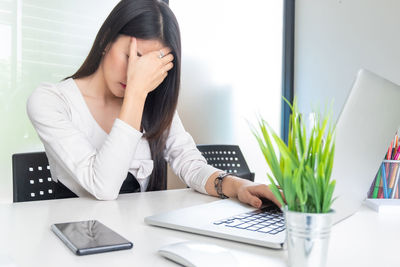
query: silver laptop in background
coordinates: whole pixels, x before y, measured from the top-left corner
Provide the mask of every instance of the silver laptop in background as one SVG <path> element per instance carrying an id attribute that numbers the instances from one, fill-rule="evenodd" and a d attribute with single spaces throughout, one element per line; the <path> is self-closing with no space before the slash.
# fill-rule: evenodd
<path id="1" fill-rule="evenodd" d="M 356 80 L 338 119 L 336 129 L 336 142 L 334 164 L 332 172 L 332 178 L 337 180 L 335 191 L 335 195 L 337 199 L 333 204 L 332 208 L 336 210 L 335 221 L 337 222 L 350 216 L 357 211 L 366 197 L 370 186 L 376 174 L 379 169 L 390 144 L 400 126 L 400 106 L 399 104 L 400 86 L 389 81 L 366 70 L 359 70 Z"/>
<path id="2" fill-rule="evenodd" d="M 334 221 L 336 223 L 348 217 L 357 211 L 366 197 L 369 188 L 391 141 L 400 125 L 400 106 L 398 102 L 400 98 L 400 86 L 382 78 L 366 70 L 360 70 L 350 93 L 339 117 L 336 128 L 336 149 L 332 177 L 336 182 L 335 196 L 339 197 L 332 206 L 336 210 Z M 227 199 L 158 214 L 144 218 L 147 224 L 246 243 L 277 249 L 282 248 L 285 240 L 285 230 L 280 226 L 283 222 L 282 215 L 275 211 L 262 213 L 247 205 L 241 203 L 235 199 Z M 269 232 L 261 230 L 268 228 L 268 225 L 259 231 L 250 229 L 256 229 L 253 220 L 251 225 L 245 221 L 242 225 L 247 226 L 240 228 L 229 226 L 232 222 L 237 225 L 237 220 L 251 217 L 262 223 L 266 217 L 274 222 L 274 228 Z"/>

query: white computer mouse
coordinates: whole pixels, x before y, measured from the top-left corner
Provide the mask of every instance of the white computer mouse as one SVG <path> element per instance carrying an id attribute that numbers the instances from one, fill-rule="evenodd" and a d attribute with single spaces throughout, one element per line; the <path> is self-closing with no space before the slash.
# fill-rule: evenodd
<path id="1" fill-rule="evenodd" d="M 158 250 L 159 254 L 181 265 L 190 267 L 194 266 L 199 267 L 208 266 L 228 266 L 233 267 L 238 265 L 237 261 L 233 254 L 227 249 L 213 244 L 190 241 L 181 242 L 170 244 L 163 247 Z"/>

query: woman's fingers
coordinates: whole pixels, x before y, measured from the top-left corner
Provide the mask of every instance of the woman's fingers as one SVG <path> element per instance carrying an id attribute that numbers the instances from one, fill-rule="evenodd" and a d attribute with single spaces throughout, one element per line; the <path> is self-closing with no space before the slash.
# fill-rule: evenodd
<path id="1" fill-rule="evenodd" d="M 173 64 L 174 63 L 170 62 L 163 67 L 163 72 L 167 72 L 173 68 Z"/>
<path id="2" fill-rule="evenodd" d="M 265 197 L 273 202 L 279 207 L 281 208 L 282 204 L 279 201 L 274 195 L 270 189 L 269 186 L 266 186 L 267 190 L 265 191 L 264 192 Z"/>
<path id="3" fill-rule="evenodd" d="M 158 57 L 162 58 L 161 59 L 170 54 L 171 53 L 171 49 L 168 47 L 165 47 L 161 48 L 158 52 Z"/>
<path id="4" fill-rule="evenodd" d="M 262 201 L 257 197 L 253 195 L 249 192 L 248 191 L 247 199 L 247 203 L 256 208 L 260 208 L 262 204 Z"/>
<path id="5" fill-rule="evenodd" d="M 161 81 L 160 83 L 167 77 L 168 73 L 168 71 L 172 69 L 174 65 L 173 64 L 171 61 L 172 61 L 173 57 L 170 53 L 168 56 L 171 55 L 171 60 L 163 66 L 161 68 Z"/>
<path id="6" fill-rule="evenodd" d="M 130 49 L 129 58 L 132 60 L 136 60 L 138 58 L 137 53 L 137 41 L 135 37 L 131 37 Z"/>
<path id="7" fill-rule="evenodd" d="M 278 200 L 274 195 L 268 186 L 264 184 L 260 184 L 260 185 L 256 187 L 257 192 L 255 193 L 259 196 L 270 200 L 275 203 L 278 207 L 281 207 L 281 203 Z"/>
<path id="8" fill-rule="evenodd" d="M 162 63 L 165 64 L 166 64 L 173 61 L 174 57 L 171 53 L 166 55 L 162 58 L 161 59 Z"/>
<path id="9" fill-rule="evenodd" d="M 255 185 L 248 186 L 246 187 L 246 191 L 253 197 L 251 198 L 247 198 L 250 200 L 246 202 L 253 206 L 258 208 L 261 206 L 262 202 L 260 198 L 265 198 L 270 200 L 275 203 L 278 207 L 282 207 L 280 203 L 275 197 L 267 185 L 263 184 L 253 184 Z M 259 201 L 254 200 L 255 197 Z M 255 202 L 256 206 L 252 204 Z"/>

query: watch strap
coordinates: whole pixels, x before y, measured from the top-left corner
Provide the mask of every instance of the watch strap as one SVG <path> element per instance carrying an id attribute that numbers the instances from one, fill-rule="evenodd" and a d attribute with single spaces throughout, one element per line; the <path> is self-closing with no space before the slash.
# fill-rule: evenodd
<path id="1" fill-rule="evenodd" d="M 223 195 L 222 188 L 222 183 L 225 177 L 229 175 L 229 173 L 223 172 L 222 171 L 214 181 L 214 186 L 217 193 L 221 199 L 225 199 L 228 198 L 224 193 Z"/>

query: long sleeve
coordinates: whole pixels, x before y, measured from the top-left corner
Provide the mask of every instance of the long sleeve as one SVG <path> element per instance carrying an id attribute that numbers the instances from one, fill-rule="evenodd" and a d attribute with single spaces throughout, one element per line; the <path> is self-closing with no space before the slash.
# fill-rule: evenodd
<path id="1" fill-rule="evenodd" d="M 35 90 L 28 100 L 27 105 L 27 112 L 30 119 L 40 138 L 43 143 L 47 153 L 57 164 L 57 168 L 61 167 L 80 185 L 87 191 L 98 199 L 106 200 L 115 199 L 118 195 L 121 186 L 126 176 L 137 146 L 142 134 L 124 122 L 118 119 L 114 123 L 112 129 L 100 149 L 96 149 L 91 143 L 86 134 L 73 125 L 70 113 L 68 99 L 54 89 L 54 85 L 46 84 Z"/>
<path id="2" fill-rule="evenodd" d="M 169 135 L 166 142 L 166 148 L 164 154 L 167 161 L 176 175 L 190 187 L 201 193 L 207 194 L 205 187 L 207 179 L 215 172 L 220 170 L 212 166 L 208 165 L 205 159 L 197 148 L 195 143 L 190 134 L 186 132 L 179 117 L 178 113 L 175 113 L 171 126 Z"/>

